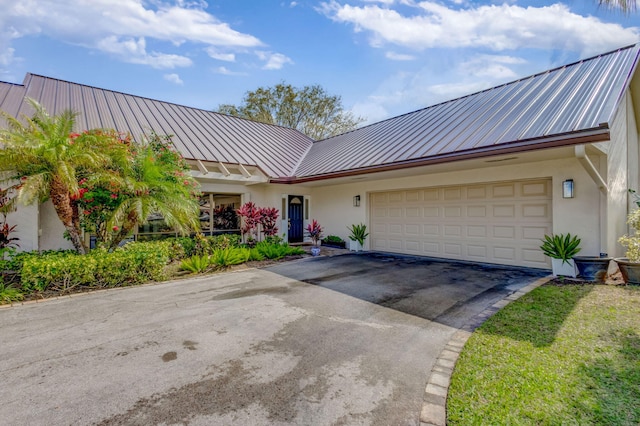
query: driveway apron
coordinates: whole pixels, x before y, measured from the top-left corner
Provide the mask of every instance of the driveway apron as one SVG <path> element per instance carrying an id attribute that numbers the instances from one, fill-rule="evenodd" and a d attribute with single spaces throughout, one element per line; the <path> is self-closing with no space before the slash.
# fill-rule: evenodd
<path id="1" fill-rule="evenodd" d="M 304 259 L 261 269 L 253 269 L 140 287 L 113 290 L 0 309 L 0 422 L 13 425 L 122 424 L 187 424 L 196 425 L 227 424 L 275 425 L 304 424 L 418 424 L 427 378 L 438 354 L 457 330 L 490 305 L 547 273 L 542 271 L 474 265 L 371 253 Z"/>

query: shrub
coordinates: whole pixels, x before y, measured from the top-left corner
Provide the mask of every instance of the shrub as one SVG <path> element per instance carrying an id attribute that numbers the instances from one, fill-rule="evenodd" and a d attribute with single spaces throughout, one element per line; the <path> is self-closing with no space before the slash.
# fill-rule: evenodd
<path id="1" fill-rule="evenodd" d="M 250 249 L 242 248 L 227 248 L 223 249 L 218 249 L 214 251 L 210 258 L 212 263 L 217 266 L 221 268 L 227 267 L 233 265 L 244 263 L 248 260 L 250 253 Z"/>
<path id="2" fill-rule="evenodd" d="M 205 255 L 199 256 L 200 255 L 195 255 L 183 260 L 180 266 L 181 270 L 185 270 L 194 273 L 201 273 L 206 271 L 210 268 L 211 264 L 209 255 Z"/>
<path id="3" fill-rule="evenodd" d="M 330 235 L 322 239 L 322 242 L 327 243 L 343 243 L 345 242 L 341 237 L 333 235 Z"/>
<path id="4" fill-rule="evenodd" d="M 224 234 L 220 235 L 212 236 L 206 238 L 209 240 L 209 245 L 211 248 L 211 252 L 217 249 L 224 249 L 228 248 L 239 247 L 241 242 L 241 236 L 236 234 Z"/>
<path id="5" fill-rule="evenodd" d="M 66 291 L 78 286 L 87 287 L 110 287 L 140 284 L 151 280 L 158 281 L 165 278 L 164 269 L 170 258 L 173 242 L 164 240 L 141 243 L 130 243 L 111 252 L 101 249 L 95 250 L 86 255 L 79 255 L 74 252 L 52 252 L 39 255 L 30 254 L 22 259 L 21 276 L 21 283 L 24 290 L 31 291 L 43 291 L 47 290 Z"/>
<path id="6" fill-rule="evenodd" d="M 21 283 L 24 290 L 31 291 L 43 291 L 47 290 L 66 291 L 78 286 L 86 286 L 90 287 L 95 286 L 96 282 L 94 274 L 96 267 L 96 261 L 94 257 L 87 255 L 83 256 L 66 252 L 59 253 L 50 253 L 39 256 L 31 256 L 24 259 L 21 272 Z"/>
<path id="7" fill-rule="evenodd" d="M 292 247 L 286 244 L 274 244 L 264 241 L 256 244 L 255 250 L 265 258 L 270 259 L 280 259 L 286 256 L 291 255 L 304 254 L 304 250 L 298 248 Z"/>
<path id="8" fill-rule="evenodd" d="M 7 284 L 5 284 L 3 280 L 0 280 L 0 304 L 10 303 L 12 302 L 19 301 L 23 300 L 24 296 L 20 290 L 13 287 Z"/>
<path id="9" fill-rule="evenodd" d="M 172 256 L 172 259 L 178 259 L 192 257 L 195 253 L 196 242 L 195 242 L 194 238 L 188 237 L 177 237 L 175 238 L 171 238 L 167 241 L 171 241 L 174 246 L 179 245 L 182 250 L 182 256 Z M 174 247 L 173 249 L 175 253 L 179 253 L 179 249 Z"/>

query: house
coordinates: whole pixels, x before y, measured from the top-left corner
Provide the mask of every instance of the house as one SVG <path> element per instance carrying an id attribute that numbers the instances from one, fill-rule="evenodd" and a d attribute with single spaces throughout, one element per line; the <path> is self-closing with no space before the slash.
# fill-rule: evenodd
<path id="1" fill-rule="evenodd" d="M 636 71 L 640 45 L 633 45 L 374 124 L 325 140 L 313 141 L 297 131 L 155 100 L 27 73 L 23 84 L 0 83 L 0 108 L 13 116 L 30 113 L 24 97 L 34 98 L 53 114 L 68 108 L 79 112 L 78 130 L 101 127 L 127 131 L 136 136 L 150 130 L 171 135 L 178 150 L 188 159 L 205 195 L 202 203 L 204 231 L 212 231 L 213 207 L 221 205 L 237 206 L 250 200 L 262 206 L 274 206 L 281 210 L 281 230 L 290 242 L 303 241 L 303 227 L 312 218 L 318 219 L 328 233 L 347 238 L 347 225 L 365 222 L 371 233 L 366 246 L 371 250 L 550 269 L 550 262 L 539 249 L 544 234 L 569 232 L 582 237 L 582 254 L 622 256 L 617 238 L 626 232 L 626 214 L 634 206 L 627 189 L 638 188 L 638 121 L 640 81 Z M 63 246 L 62 229 L 50 204 L 24 207 L 10 219 L 19 226 L 22 249 L 48 249 Z"/>

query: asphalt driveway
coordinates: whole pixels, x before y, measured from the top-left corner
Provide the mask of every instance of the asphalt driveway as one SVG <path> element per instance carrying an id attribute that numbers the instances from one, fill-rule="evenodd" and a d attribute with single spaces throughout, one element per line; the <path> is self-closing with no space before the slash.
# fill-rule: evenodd
<path id="1" fill-rule="evenodd" d="M 439 352 L 456 330 L 488 306 L 547 273 L 540 271 L 478 266 L 378 254 L 356 254 L 294 261 L 270 267 L 78 296 L 0 310 L 0 418 L 3 424 L 19 425 L 118 424 L 249 424 L 253 425 L 318 424 L 418 424 L 427 376 Z"/>

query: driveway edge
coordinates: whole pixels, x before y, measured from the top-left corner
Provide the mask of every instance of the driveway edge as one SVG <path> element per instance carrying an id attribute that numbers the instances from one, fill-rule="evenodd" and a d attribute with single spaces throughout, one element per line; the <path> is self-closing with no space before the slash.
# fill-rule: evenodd
<path id="1" fill-rule="evenodd" d="M 448 390 L 455 365 L 465 344 L 475 329 L 502 308 L 550 280 L 554 276 L 550 275 L 539 279 L 507 296 L 483 311 L 466 324 L 454 334 L 439 355 L 432 369 L 426 386 L 420 418 L 420 426 L 446 426 L 446 402 L 448 394 Z"/>

